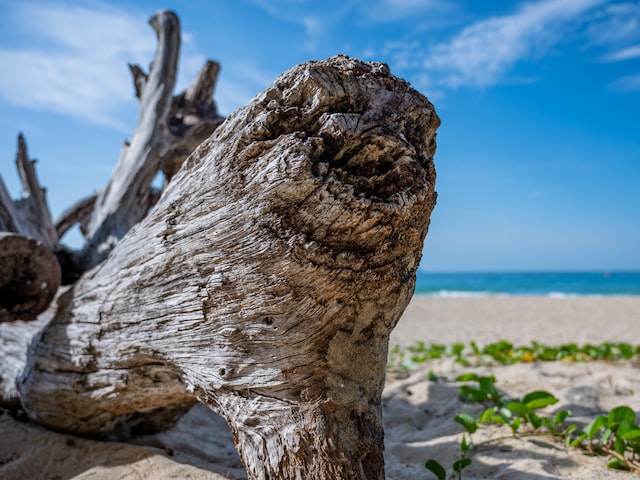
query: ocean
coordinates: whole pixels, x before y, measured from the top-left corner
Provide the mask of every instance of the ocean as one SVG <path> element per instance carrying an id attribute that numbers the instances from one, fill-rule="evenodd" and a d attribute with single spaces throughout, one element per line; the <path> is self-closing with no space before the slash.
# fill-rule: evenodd
<path id="1" fill-rule="evenodd" d="M 526 295 L 531 296 L 610 296 L 614 295 L 633 296 L 640 296 L 640 272 L 572 272 L 498 273 L 432 273 L 418 270 L 415 293 L 419 295 L 452 296 Z"/>

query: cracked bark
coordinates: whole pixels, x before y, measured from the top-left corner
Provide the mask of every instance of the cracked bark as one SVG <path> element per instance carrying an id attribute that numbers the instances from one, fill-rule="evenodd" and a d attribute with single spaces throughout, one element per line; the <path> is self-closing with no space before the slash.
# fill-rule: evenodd
<path id="1" fill-rule="evenodd" d="M 107 435 L 114 430 L 125 431 L 145 413 L 157 412 L 156 420 L 161 426 L 198 398 L 227 419 L 250 479 L 384 479 L 381 401 L 389 335 L 412 295 L 424 239 L 435 200 L 433 159 L 438 118 L 427 99 L 388 71 L 387 66 L 338 56 L 321 62 L 307 62 L 284 73 L 268 89 L 230 117 L 190 157 L 171 182 L 153 210 L 117 244 L 106 261 L 87 273 L 59 299 L 56 315 L 31 346 L 26 368 L 18 383 L 22 404 L 30 417 L 45 426 L 82 435 Z"/>

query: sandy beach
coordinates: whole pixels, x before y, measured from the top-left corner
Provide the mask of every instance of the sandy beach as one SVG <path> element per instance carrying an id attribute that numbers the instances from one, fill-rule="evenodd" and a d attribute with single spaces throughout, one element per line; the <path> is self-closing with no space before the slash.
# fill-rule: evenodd
<path id="1" fill-rule="evenodd" d="M 425 363 L 405 378 L 388 378 L 383 400 L 386 435 L 385 453 L 387 479 L 434 479 L 423 467 L 427 458 L 436 458 L 447 467 L 458 456 L 462 429 L 452 418 L 463 409 L 474 414 L 481 407 L 462 403 L 457 396 L 458 385 L 451 382 L 459 373 L 471 371 L 495 375 L 497 386 L 511 396 L 518 396 L 534 390 L 547 389 L 561 400 L 548 411 L 570 408 L 577 422 L 585 423 L 598 414 L 622 404 L 640 411 L 640 390 L 636 387 L 640 369 L 637 364 L 593 362 L 589 363 L 550 362 L 488 367 L 464 367 L 448 359 Z M 217 480 L 246 478 L 233 446 L 231 436 L 224 421 L 199 404 L 170 431 L 137 438 L 128 443 L 90 441 L 46 430 L 3 413 L 0 417 L 0 478 L 4 480 L 41 479 L 91 479 L 95 480 L 184 478 Z M 550 345 L 572 342 L 580 344 L 622 341 L 640 344 L 640 297 L 591 297 L 569 298 L 525 297 L 488 297 L 466 298 L 414 297 L 392 335 L 391 345 L 410 345 L 418 341 L 443 344 L 475 341 L 481 345 L 503 339 L 523 346 L 535 340 Z M 466 480 L 483 478 L 533 480 L 562 479 L 616 479 L 631 478 L 628 473 L 608 469 L 603 458 L 589 457 L 577 451 L 565 451 L 561 445 L 535 440 L 505 440 L 483 447 L 472 455 L 472 465 L 463 473 Z M 492 427 L 474 434 L 476 442 L 507 433 Z M 428 370 L 443 379 L 438 382 L 427 381 Z"/>
<path id="2" fill-rule="evenodd" d="M 414 296 L 391 336 L 391 344 L 409 345 L 420 339 L 428 343 L 447 344 L 457 342 L 468 344 L 472 340 L 484 344 L 504 339 L 519 345 L 528 344 L 533 341 L 553 345 L 566 342 L 591 343 L 626 341 L 631 343 L 640 342 L 640 297 L 538 297 L 516 296 L 460 297 Z"/>

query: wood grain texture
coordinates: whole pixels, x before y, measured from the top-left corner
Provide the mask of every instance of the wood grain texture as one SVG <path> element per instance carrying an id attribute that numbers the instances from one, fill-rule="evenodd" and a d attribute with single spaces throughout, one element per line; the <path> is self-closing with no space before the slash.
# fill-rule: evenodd
<path id="1" fill-rule="evenodd" d="M 61 296 L 55 317 L 32 344 L 19 387 L 23 406 L 33 420 L 53 428 L 83 435 L 104 435 L 138 417 L 141 412 L 159 412 L 157 420 L 161 425 L 197 398 L 227 418 L 250 479 L 383 479 L 383 432 L 380 403 L 390 333 L 412 295 L 424 240 L 435 201 L 435 133 L 440 121 L 429 101 L 382 65 L 340 56 L 300 65 L 282 74 L 274 84 L 229 118 L 190 157 L 166 189 L 155 208 L 116 245 L 109 257 Z"/>

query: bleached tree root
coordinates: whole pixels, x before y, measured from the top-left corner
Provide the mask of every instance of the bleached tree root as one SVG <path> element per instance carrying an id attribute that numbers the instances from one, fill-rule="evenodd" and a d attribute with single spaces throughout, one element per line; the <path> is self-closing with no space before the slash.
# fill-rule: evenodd
<path id="1" fill-rule="evenodd" d="M 284 73 L 268 89 L 230 117 L 191 156 L 176 175 L 151 213 L 118 243 L 109 257 L 61 296 L 55 317 L 33 344 L 19 386 L 23 406 L 30 417 L 43 425 L 82 435 L 104 435 L 143 412 L 173 412 L 159 417 L 161 423 L 197 398 L 227 418 L 250 479 L 384 479 L 381 401 L 389 335 L 412 295 L 424 239 L 435 202 L 433 157 L 438 119 L 430 102 L 402 80 L 391 75 L 386 66 L 338 56 L 321 62 L 307 62 Z"/>

